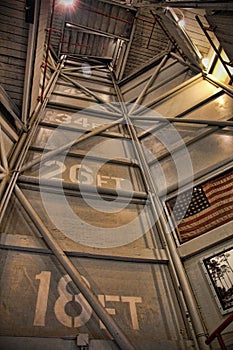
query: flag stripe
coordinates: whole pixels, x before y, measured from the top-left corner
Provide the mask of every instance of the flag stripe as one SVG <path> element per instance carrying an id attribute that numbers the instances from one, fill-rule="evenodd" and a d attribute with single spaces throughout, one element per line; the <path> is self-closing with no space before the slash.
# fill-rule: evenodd
<path id="1" fill-rule="evenodd" d="M 210 218 L 209 218 L 204 222 L 200 224 L 199 223 L 195 225 L 186 225 L 183 229 L 179 227 L 180 231 L 186 232 L 189 233 L 193 231 L 194 229 L 203 228 L 201 229 L 206 229 L 206 226 L 213 222 L 213 226 L 215 223 L 215 221 L 222 218 L 224 221 L 226 217 L 228 219 L 233 217 L 232 213 L 233 207 L 232 205 L 227 211 L 225 208 L 222 208 L 219 212 L 215 213 L 217 215 L 214 215 Z M 214 222 L 213 220 L 214 218 Z"/>
<path id="2" fill-rule="evenodd" d="M 209 187 L 208 185 L 203 186 L 203 188 L 207 196 L 211 193 L 214 193 L 217 189 L 217 191 L 220 190 L 218 191 L 225 189 L 223 188 L 227 188 L 232 189 L 233 188 L 232 184 L 233 180 L 233 178 L 231 179 L 229 179 L 229 181 L 218 185 L 214 187 L 213 186 Z"/>
<path id="3" fill-rule="evenodd" d="M 190 238 L 193 238 L 201 235 L 205 233 L 215 229 L 218 228 L 218 227 L 228 223 L 229 221 L 229 219 L 227 218 L 225 219 L 220 221 L 216 221 L 214 225 L 209 228 L 207 226 L 207 228 L 197 229 L 190 234 L 191 233 L 181 232 L 180 233 L 181 241 L 184 242 L 186 240 L 190 240 Z"/>
<path id="4" fill-rule="evenodd" d="M 216 189 L 217 188 L 219 188 L 230 185 L 229 187 L 232 187 L 233 173 L 232 173 L 225 179 L 220 180 L 213 183 L 207 183 L 202 186 L 205 192 L 206 193 L 207 193 Z"/>
<path id="5" fill-rule="evenodd" d="M 217 198 L 210 200 L 212 201 L 209 201 L 211 205 L 215 205 L 219 200 L 224 201 L 228 200 L 229 199 L 233 198 L 233 194 L 230 193 L 230 194 L 225 195 L 225 190 L 221 196 L 220 194 Z"/>
<path id="6" fill-rule="evenodd" d="M 229 171 L 229 172 L 224 174 L 224 175 L 219 176 L 211 180 L 207 181 L 204 184 L 203 182 L 204 187 L 206 185 L 212 186 L 210 185 L 216 185 L 214 184 L 223 182 L 228 181 L 229 178 L 233 176 L 233 170 Z"/>
<path id="7" fill-rule="evenodd" d="M 214 221 L 210 219 L 209 222 L 206 222 L 205 225 L 199 225 L 189 230 L 180 230 L 179 232 L 181 236 L 182 240 L 183 240 L 184 237 L 192 237 L 195 235 L 200 235 L 207 232 L 212 230 L 219 226 L 229 222 L 231 217 L 231 214 L 225 213 L 225 215 L 224 217 L 221 213 L 216 217 L 215 216 Z M 229 217 L 230 215 L 230 219 Z"/>
<path id="8" fill-rule="evenodd" d="M 174 211 L 174 219 L 177 223 L 177 230 L 179 237 L 181 243 L 191 239 L 214 229 L 228 222 L 233 220 L 233 171 L 231 171 L 193 188 L 193 191 L 190 203 L 188 204 L 185 194 L 185 192 L 182 198 L 178 198 L 175 207 L 173 203 L 177 200 L 173 198 L 173 202 L 167 202 L 173 204 L 170 211 Z M 188 209 L 184 217 L 182 219 L 182 210 L 184 210 L 185 205 L 188 205 Z"/>
<path id="9" fill-rule="evenodd" d="M 197 219 L 199 224 L 203 224 L 207 218 L 214 214 L 215 212 L 229 207 L 233 209 L 232 204 L 233 206 L 233 201 L 225 203 L 224 204 L 220 202 L 213 208 L 211 206 L 203 211 L 205 212 L 201 214 L 197 214 L 193 216 L 192 215 L 192 219 L 188 218 L 184 219 L 179 225 L 179 229 L 181 227 L 187 227 L 188 223 L 189 225 L 193 224 L 197 224 Z M 232 217 L 233 215 L 233 210 L 232 212 Z"/>
<path id="10" fill-rule="evenodd" d="M 204 226 L 202 230 L 201 229 L 193 231 L 192 234 L 184 232 L 180 232 L 180 239 L 182 243 L 196 237 L 201 235 L 220 226 L 225 224 L 229 222 L 230 221 L 229 218 L 225 218 L 227 219 L 221 220 L 221 222 L 215 222 L 211 228 L 207 229 Z"/>
<path id="11" fill-rule="evenodd" d="M 225 194 L 227 191 L 231 193 L 229 194 L 233 196 L 233 189 L 232 191 L 230 187 L 228 191 L 228 188 L 224 188 L 224 189 L 217 191 L 214 192 L 209 195 L 207 195 L 208 200 L 212 200 L 211 199 L 219 196 L 219 194 L 221 198 L 221 194 Z"/>

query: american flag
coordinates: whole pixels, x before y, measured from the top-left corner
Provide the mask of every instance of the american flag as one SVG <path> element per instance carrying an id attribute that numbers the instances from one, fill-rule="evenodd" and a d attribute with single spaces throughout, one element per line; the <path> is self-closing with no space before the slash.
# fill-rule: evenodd
<path id="1" fill-rule="evenodd" d="M 228 222 L 233 220 L 233 169 L 231 171 L 193 188 L 192 194 L 188 191 L 167 202 L 167 205 L 172 215 L 175 222 L 180 242 L 182 243 L 216 228 Z"/>

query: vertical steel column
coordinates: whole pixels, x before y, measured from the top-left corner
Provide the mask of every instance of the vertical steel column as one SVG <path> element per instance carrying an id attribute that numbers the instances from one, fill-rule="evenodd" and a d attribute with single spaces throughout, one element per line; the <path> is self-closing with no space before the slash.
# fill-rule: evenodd
<path id="1" fill-rule="evenodd" d="M 44 98 L 44 93 L 46 77 L 47 68 L 49 56 L 50 44 L 51 43 L 52 31 L 53 22 L 55 7 L 55 1 L 57 0 L 52 0 L 52 5 L 50 21 L 50 26 L 48 29 L 48 39 L 46 51 L 46 55 L 44 65 L 44 69 L 43 80 L 42 85 L 41 95 L 40 97 L 42 103 Z"/>
<path id="2" fill-rule="evenodd" d="M 37 37 L 39 24 L 40 2 L 41 1 L 36 0 L 35 2 L 34 19 L 35 17 L 34 24 L 29 24 L 29 33 L 27 53 L 26 66 L 25 76 L 24 83 L 23 99 L 22 114 L 22 119 L 25 126 L 27 126 L 28 119 L 30 111 L 31 99 L 31 93 L 33 76 L 33 72 L 35 56 L 37 41 Z"/>
<path id="3" fill-rule="evenodd" d="M 152 211 L 157 223 L 157 227 L 160 233 L 160 237 L 164 242 L 167 253 L 170 260 L 170 270 L 174 281 L 179 281 L 179 285 L 177 285 L 177 291 L 180 291 L 180 297 L 178 293 L 180 301 L 184 298 L 191 319 L 195 334 L 195 338 L 193 339 L 197 349 L 203 350 L 210 349 L 205 343 L 206 337 L 196 302 L 182 263 L 178 254 L 175 243 L 170 233 L 169 226 L 159 199 L 149 167 L 135 129 L 128 115 L 128 112 L 123 97 L 119 88 L 116 84 L 112 75 L 113 81 L 118 98 L 121 104 L 127 128 L 132 140 L 134 149 L 140 166 L 143 171 L 144 181 L 147 185 L 148 195 L 150 199 Z"/>
<path id="4" fill-rule="evenodd" d="M 44 92 L 46 96 L 41 106 L 41 102 L 39 102 L 29 123 L 29 127 L 28 131 L 23 133 L 20 139 L 17 144 L 16 148 L 10 162 L 9 166 L 9 170 L 11 174 L 11 179 L 10 174 L 3 179 L 0 186 L 0 197 L 1 201 L 0 210 L 0 222 L 1 222 L 8 204 L 12 192 L 17 180 L 21 168 L 31 141 L 34 135 L 40 120 L 41 114 L 44 110 L 47 104 L 50 95 L 58 78 L 61 69 L 63 64 L 62 60 L 58 65 L 56 70 L 53 74 Z"/>

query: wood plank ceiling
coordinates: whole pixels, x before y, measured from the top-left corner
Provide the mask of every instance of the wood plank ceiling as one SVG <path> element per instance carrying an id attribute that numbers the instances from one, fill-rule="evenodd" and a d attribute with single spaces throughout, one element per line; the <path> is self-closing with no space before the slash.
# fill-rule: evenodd
<path id="1" fill-rule="evenodd" d="M 53 36 L 53 45 L 57 53 L 67 53 L 77 56 L 89 56 L 113 59 L 113 66 L 119 65 L 118 71 L 124 69 L 124 77 L 136 71 L 148 63 L 155 57 L 167 49 L 171 41 L 177 45 L 182 53 L 197 66 L 199 58 L 208 56 L 211 46 L 209 42 L 197 21 L 195 16 L 199 17 L 204 26 L 209 27 L 209 24 L 206 18 L 207 10 L 210 18 L 210 24 L 213 19 L 211 8 L 206 5 L 190 8 L 185 7 L 184 1 L 180 1 L 182 8 L 174 7 L 168 8 L 160 5 L 167 1 L 140 1 L 134 0 L 120 1 L 98 0 L 100 1 L 89 0 L 79 1 L 75 9 L 65 12 L 58 8 L 56 12 Z M 197 57 L 188 51 L 185 46 L 189 46 L 189 40 L 195 48 Z M 222 32 L 222 26 L 219 34 L 222 40 L 229 42 L 226 38 L 228 34 Z M 178 24 L 178 20 L 185 20 L 182 29 L 183 34 Z M 213 32 L 210 32 L 210 37 L 214 40 L 215 36 Z M 127 55 L 126 64 L 122 63 Z M 213 1 L 205 1 L 205 3 L 213 3 Z M 168 1 L 172 5 L 175 1 Z M 122 78 L 123 74 L 117 74 Z M 199 0 L 195 3 L 201 3 Z"/>
<path id="2" fill-rule="evenodd" d="M 192 61 L 196 64 L 196 58 L 189 55 L 189 51 L 186 50 L 188 43 L 177 24 L 179 19 L 184 19 L 185 23 L 183 28 L 191 41 L 197 48 L 201 56 L 206 57 L 210 50 L 210 44 L 195 18 L 197 14 L 206 28 L 211 25 L 212 31 L 208 33 L 215 41 L 218 47 L 222 46 L 228 55 L 230 61 L 233 61 L 233 1 L 155 1 L 133 0 L 120 1 L 114 0 L 76 0 L 76 8 L 64 10 L 59 4 L 59 0 L 55 0 L 55 14 L 52 26 L 52 46 L 57 54 L 66 53 L 75 56 L 88 56 L 111 60 L 113 67 L 116 71 L 118 78 L 126 77 L 143 67 L 165 51 L 171 45 L 171 41 Z M 0 4 L 0 22 L 1 45 L 0 52 L 0 83 L 20 111 L 22 104 L 27 54 L 29 24 L 25 22 L 25 0 L 7 0 Z M 47 3 L 47 0 L 41 0 L 42 4 Z M 168 3 L 170 11 L 166 11 Z M 40 66 L 35 68 L 40 72 Z M 191 2 L 193 6 L 187 7 Z M 220 42 L 216 42 L 216 36 Z M 47 29 L 50 25 L 48 20 Z"/>
<path id="3" fill-rule="evenodd" d="M 25 22 L 25 0 L 8 0 L 0 3 L 0 82 L 1 86 L 14 102 L 14 112 L 19 113 L 17 106 L 20 108 L 22 103 L 23 93 L 23 85 L 25 72 L 27 51 L 29 24 Z"/>

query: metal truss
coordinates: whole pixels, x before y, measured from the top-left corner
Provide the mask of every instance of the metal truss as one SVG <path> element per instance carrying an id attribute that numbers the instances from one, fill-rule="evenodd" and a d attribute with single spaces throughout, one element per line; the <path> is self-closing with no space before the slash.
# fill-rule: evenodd
<path id="1" fill-rule="evenodd" d="M 132 142 L 136 160 L 124 159 L 113 160 L 114 164 L 138 166 L 146 189 L 142 191 L 134 191 L 130 193 L 126 191 L 117 191 L 105 188 L 96 188 L 99 193 L 112 198 L 119 195 L 122 200 L 131 196 L 133 202 L 144 204 L 148 199 L 156 223 L 156 227 L 159 233 L 159 240 L 166 253 L 167 258 L 158 260 L 164 263 L 169 262 L 169 267 L 184 318 L 188 315 L 195 330 L 190 329 L 186 320 L 186 325 L 192 335 L 196 348 L 203 350 L 207 348 L 205 344 L 205 334 L 193 293 L 191 289 L 180 258 L 178 254 L 174 240 L 170 232 L 169 223 L 164 213 L 160 199 L 157 194 L 154 182 L 150 169 L 151 163 L 148 164 L 142 147 L 141 140 L 151 129 L 143 134 L 138 134 L 134 125 L 134 120 L 147 120 L 146 117 L 138 115 L 138 104 L 142 103 L 168 59 L 168 53 L 162 60 L 129 110 L 113 74 L 111 75 L 117 99 L 121 107 L 110 105 L 110 109 L 103 109 L 103 114 L 108 113 L 115 116 L 115 120 L 89 130 L 80 137 L 45 153 L 43 157 L 39 156 L 30 161 L 25 162 L 28 150 L 32 149 L 31 142 L 37 130 L 39 125 L 47 125 L 41 119 L 58 78 L 60 77 L 89 95 L 95 98 L 98 103 L 105 105 L 105 101 L 92 90 L 87 88 L 74 77 L 70 78 L 70 74 L 77 70 L 63 68 L 63 62 L 59 63 L 45 91 L 43 104 L 39 104 L 32 118 L 29 122 L 27 130 L 21 137 L 18 143 L 13 156 L 9 163 L 7 159 L 1 129 L 0 130 L 1 156 L 0 173 L 1 185 L 0 190 L 2 197 L 1 211 L 2 210 L 1 218 L 3 218 L 13 192 L 31 219 L 46 243 L 50 252 L 52 252 L 79 289 L 118 345 L 123 350 L 131 350 L 135 349 L 122 330 L 104 308 L 94 294 L 83 280 L 78 270 L 71 261 L 68 255 L 60 246 L 46 226 L 20 188 L 18 184 L 38 187 L 39 180 L 23 174 L 26 170 L 58 155 L 75 145 L 79 145 L 95 136 L 105 135 L 111 136 L 111 128 L 121 125 L 127 132 L 124 138 Z M 178 117 L 165 119 L 157 117 L 149 117 L 149 121 L 160 122 L 162 126 L 168 122 L 174 123 L 201 124 L 211 127 L 203 130 L 191 140 L 187 140 L 186 145 L 214 131 L 218 128 L 233 127 L 233 121 L 202 120 L 179 118 Z M 199 75 L 164 94 L 145 106 L 149 107 L 182 89 L 198 79 L 202 78 L 201 73 Z M 56 189 L 57 185 L 55 180 L 41 181 L 41 187 Z M 68 191 L 79 192 L 79 186 L 63 182 L 64 189 Z M 89 186 L 84 189 L 93 194 L 96 190 Z M 79 151 L 74 156 L 85 156 L 83 152 Z M 178 150 L 181 145 L 176 145 L 173 150 Z M 165 158 L 167 153 L 160 156 Z M 102 64 L 95 66 L 102 68 Z M 137 259 L 144 263 L 143 259 Z"/>
<path id="2" fill-rule="evenodd" d="M 113 81 L 119 100 L 121 104 L 126 126 L 133 142 L 134 152 L 140 166 L 150 201 L 152 212 L 156 220 L 156 225 L 170 262 L 170 271 L 174 281 L 178 299 L 180 300 L 180 304 L 183 305 L 183 312 L 187 306 L 186 315 L 190 315 L 191 321 L 193 325 L 195 333 L 194 339 L 197 339 L 198 345 L 196 342 L 195 346 L 200 349 L 206 349 L 205 340 L 205 333 L 197 308 L 195 298 L 191 289 L 181 261 L 176 248 L 175 243 L 170 233 L 168 220 L 165 215 L 159 198 L 155 186 L 142 146 L 138 137 L 137 132 L 131 120 L 130 111 L 127 110 L 122 94 L 112 76 Z M 147 84 L 148 89 L 151 84 Z M 140 98 L 143 99 L 144 95 Z M 146 94 L 146 88 L 144 92 Z M 184 302 L 185 299 L 185 306 Z"/>

